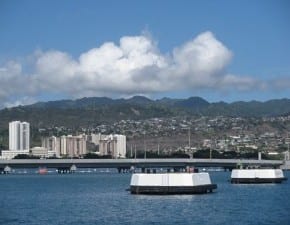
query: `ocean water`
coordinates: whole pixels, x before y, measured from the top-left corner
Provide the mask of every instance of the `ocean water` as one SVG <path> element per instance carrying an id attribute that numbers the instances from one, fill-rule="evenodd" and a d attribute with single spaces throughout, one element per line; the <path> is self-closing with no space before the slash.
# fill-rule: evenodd
<path id="1" fill-rule="evenodd" d="M 123 225 L 128 224 L 140 225 L 151 224 L 183 224 L 221 224 L 226 225 L 241 224 L 248 225 L 252 224 L 265 225 L 279 224 L 284 225 L 290 224 L 290 180 L 280 184 L 230 184 L 228 180 L 230 176 L 230 172 L 210 172 L 212 182 L 218 184 L 218 189 L 213 194 L 194 195 L 151 196 L 141 195 L 132 195 L 125 190 L 129 187 L 130 174 L 106 173 L 94 173 L 56 174 L 40 175 L 36 174 L 20 174 L 0 175 L 0 224 L 11 225 L 25 224 L 29 225 L 68 224 L 74 225 L 105 224 L 119 224 Z M 290 173 L 286 171 L 285 175 L 290 179 Z"/>

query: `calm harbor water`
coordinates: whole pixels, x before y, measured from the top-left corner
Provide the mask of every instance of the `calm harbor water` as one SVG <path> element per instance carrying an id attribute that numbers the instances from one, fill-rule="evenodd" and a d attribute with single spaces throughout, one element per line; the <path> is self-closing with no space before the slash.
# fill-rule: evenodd
<path id="1" fill-rule="evenodd" d="M 290 224 L 290 180 L 281 184 L 237 185 L 230 184 L 228 180 L 230 176 L 230 172 L 210 172 L 213 183 L 218 183 L 218 189 L 214 194 L 198 195 L 148 196 L 131 195 L 124 190 L 129 186 L 130 174 L 102 173 L 50 174 L 45 175 L 29 174 L 0 175 L 0 224 L 10 225 L 27 224 L 45 225 L 52 224 L 79 224 L 83 225 L 96 224 L 136 224 L 140 225 L 151 224 L 219 224 L 229 225 L 236 224 L 243 224 L 247 225 L 254 224 L 264 225 L 269 224 Z M 290 172 L 285 172 L 286 177 L 290 178 Z"/>

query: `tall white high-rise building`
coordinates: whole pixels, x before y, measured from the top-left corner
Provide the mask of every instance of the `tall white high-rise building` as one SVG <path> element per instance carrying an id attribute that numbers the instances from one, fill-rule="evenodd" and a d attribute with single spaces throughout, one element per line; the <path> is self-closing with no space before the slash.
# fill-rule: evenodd
<path id="1" fill-rule="evenodd" d="M 30 146 L 30 127 L 29 123 L 25 122 L 15 121 L 9 123 L 9 150 L 29 150 Z"/>

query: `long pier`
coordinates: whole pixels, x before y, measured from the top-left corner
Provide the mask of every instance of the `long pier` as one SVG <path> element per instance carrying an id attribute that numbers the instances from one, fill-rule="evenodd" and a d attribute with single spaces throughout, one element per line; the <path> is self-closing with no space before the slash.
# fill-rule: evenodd
<path id="1" fill-rule="evenodd" d="M 69 168 L 73 166 L 77 168 L 128 168 L 132 167 L 139 168 L 163 168 L 167 167 L 172 168 L 179 168 L 188 166 L 201 167 L 220 167 L 228 169 L 236 168 L 237 164 L 242 164 L 244 167 L 249 166 L 270 167 L 279 168 L 284 166 L 285 162 L 281 160 L 259 160 L 237 159 L 177 159 L 172 159 L 22 159 L 4 160 L 0 160 L 0 170 L 2 170 L 6 167 L 15 168 L 38 168 L 42 167 L 51 168 Z"/>

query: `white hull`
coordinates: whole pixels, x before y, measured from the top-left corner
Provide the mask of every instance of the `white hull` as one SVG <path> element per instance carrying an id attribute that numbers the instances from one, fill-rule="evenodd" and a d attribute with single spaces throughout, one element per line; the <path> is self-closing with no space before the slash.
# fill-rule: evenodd
<path id="1" fill-rule="evenodd" d="M 139 174 L 133 174 L 131 179 L 130 188 L 132 194 L 186 194 L 203 193 L 212 192 L 212 190 L 217 188 L 216 184 L 212 184 L 208 173 L 161 173 L 151 174 L 141 173 Z"/>
<path id="2" fill-rule="evenodd" d="M 281 183 L 282 181 L 288 179 L 286 178 L 285 178 L 282 170 L 280 169 L 233 169 L 231 175 L 231 183 Z"/>

